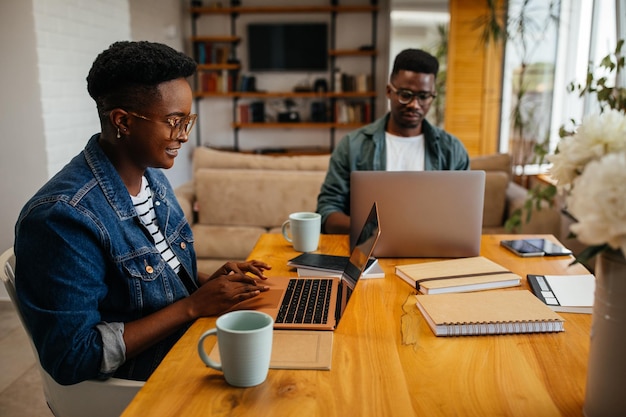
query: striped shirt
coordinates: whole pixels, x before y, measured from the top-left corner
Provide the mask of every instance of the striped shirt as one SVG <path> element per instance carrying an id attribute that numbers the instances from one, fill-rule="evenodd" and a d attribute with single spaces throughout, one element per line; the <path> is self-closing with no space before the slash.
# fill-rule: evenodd
<path id="1" fill-rule="evenodd" d="M 179 272 L 181 264 L 167 242 L 158 226 L 153 203 L 152 193 L 145 175 L 142 179 L 141 189 L 137 196 L 131 196 L 132 201 L 136 211 L 142 223 L 151 235 L 162 257 L 175 272 Z"/>

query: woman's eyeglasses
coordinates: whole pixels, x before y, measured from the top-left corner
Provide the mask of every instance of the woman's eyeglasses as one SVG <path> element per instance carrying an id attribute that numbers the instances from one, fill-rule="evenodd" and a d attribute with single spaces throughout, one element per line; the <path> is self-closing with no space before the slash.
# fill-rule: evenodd
<path id="1" fill-rule="evenodd" d="M 408 105 L 415 99 L 417 100 L 420 106 L 429 105 L 436 96 L 436 95 L 429 92 L 425 92 L 423 91 L 415 93 L 409 90 L 403 89 L 398 89 L 390 83 L 389 86 L 396 95 L 399 103 L 404 105 Z"/>
<path id="2" fill-rule="evenodd" d="M 141 119 L 154 122 L 160 122 L 169 124 L 171 128 L 170 137 L 171 140 L 176 140 L 183 134 L 186 136 L 188 136 L 191 130 L 194 125 L 197 118 L 197 114 L 191 114 L 187 116 L 181 117 L 171 117 L 164 120 L 154 120 L 147 117 L 131 111 L 128 111 L 129 114 L 135 117 L 141 118 Z"/>

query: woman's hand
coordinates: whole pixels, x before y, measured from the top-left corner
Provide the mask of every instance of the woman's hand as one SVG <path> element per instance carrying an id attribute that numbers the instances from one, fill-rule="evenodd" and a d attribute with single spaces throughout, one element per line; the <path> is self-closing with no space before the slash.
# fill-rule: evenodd
<path id="1" fill-rule="evenodd" d="M 271 269 L 271 266 L 263 262 L 255 260 L 244 262 L 227 262 L 210 276 L 204 273 L 199 273 L 198 278 L 201 286 L 203 285 L 208 281 L 223 275 L 227 275 L 231 273 L 235 273 L 244 274 L 248 272 L 264 280 L 268 278 L 263 275 L 263 271 Z"/>
<path id="2" fill-rule="evenodd" d="M 235 305 L 243 301 L 257 296 L 262 292 L 269 290 L 269 286 L 259 285 L 256 277 L 263 280 L 267 279 L 262 272 L 272 268 L 268 264 L 255 260 L 245 262 L 228 262 L 211 275 L 199 274 L 200 288 L 189 297 L 193 299 L 193 317 L 210 316 L 220 314 Z M 247 273 L 252 273 L 255 277 L 247 275 Z"/>

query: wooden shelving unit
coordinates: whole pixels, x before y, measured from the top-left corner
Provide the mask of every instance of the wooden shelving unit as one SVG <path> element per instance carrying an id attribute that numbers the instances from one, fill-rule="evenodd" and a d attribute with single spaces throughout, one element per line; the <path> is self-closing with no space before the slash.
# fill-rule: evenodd
<path id="1" fill-rule="evenodd" d="M 288 99 L 293 98 L 317 99 L 327 101 L 334 117 L 334 110 L 341 100 L 363 100 L 368 103 L 370 119 L 375 115 L 376 93 L 372 86 L 370 91 L 336 91 L 333 70 L 336 66 L 336 60 L 345 57 L 362 57 L 371 61 L 369 73 L 371 84 L 375 84 L 377 51 L 376 46 L 376 26 L 378 9 L 377 5 L 366 4 L 362 5 L 333 5 L 311 6 L 304 5 L 284 6 L 190 7 L 189 11 L 192 18 L 192 40 L 194 47 L 199 43 L 223 44 L 229 46 L 229 56 L 227 62 L 199 64 L 194 95 L 198 105 L 200 100 L 229 98 L 233 100 L 232 122 L 233 134 L 233 148 L 239 151 L 239 130 L 244 129 L 330 129 L 330 149 L 334 147 L 335 137 L 335 129 L 356 129 L 363 123 L 339 123 L 335 121 L 323 122 L 265 122 L 243 123 L 237 122 L 238 102 L 242 99 L 262 100 L 280 98 Z M 328 54 L 330 62 L 328 75 L 329 85 L 329 92 L 267 91 L 234 91 L 229 87 L 228 91 L 203 91 L 201 77 L 206 72 L 220 72 L 224 77 L 232 76 L 242 70 L 237 58 L 237 46 L 241 40 L 237 33 L 237 18 L 244 14 L 314 14 L 330 14 L 330 48 Z M 365 49 L 336 49 L 336 20 L 339 13 L 371 13 L 372 36 L 369 47 Z M 222 15 L 230 18 L 231 35 L 217 36 L 203 36 L 198 34 L 197 20 L 205 15 Z"/>

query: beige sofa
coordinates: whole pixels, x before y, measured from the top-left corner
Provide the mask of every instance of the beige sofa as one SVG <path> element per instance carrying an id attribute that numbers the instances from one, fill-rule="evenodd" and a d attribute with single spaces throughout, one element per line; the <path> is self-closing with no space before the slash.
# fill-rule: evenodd
<path id="1" fill-rule="evenodd" d="M 203 271 L 211 272 L 228 260 L 242 260 L 246 258 L 260 235 L 266 232 L 277 232 L 289 213 L 299 211 L 315 211 L 318 193 L 328 167 L 329 155 L 273 156 L 229 152 L 200 147 L 193 152 L 193 181 L 176 188 L 176 194 L 188 220 L 192 224 L 198 261 L 198 268 Z M 471 168 L 485 170 L 487 174 L 483 223 L 483 233 L 505 233 L 504 221 L 513 210 L 523 205 L 526 199 L 526 190 L 510 181 L 510 156 L 503 154 L 472 158 Z M 554 210 L 543 210 L 533 215 L 531 223 L 523 227 L 523 232 L 536 233 L 559 233 L 559 214 Z"/>

